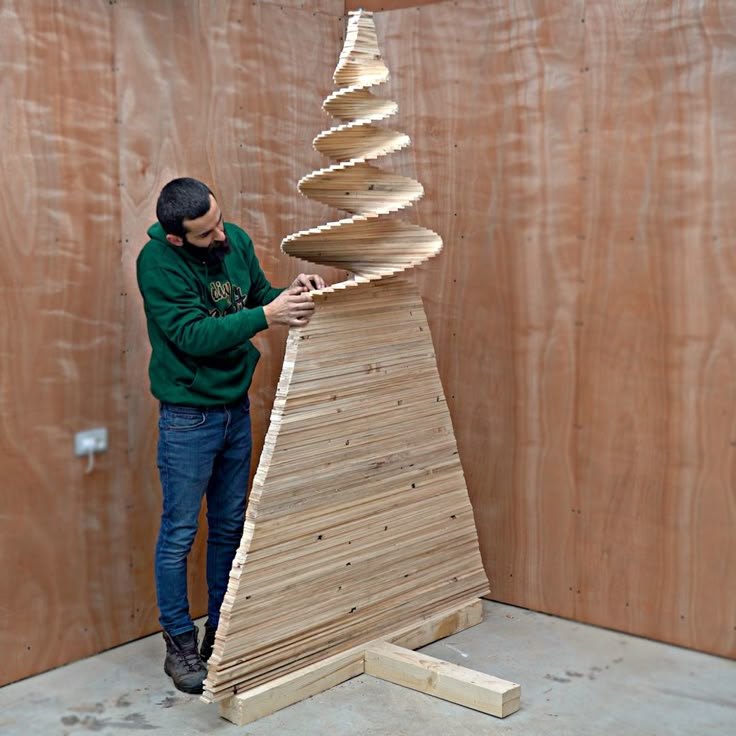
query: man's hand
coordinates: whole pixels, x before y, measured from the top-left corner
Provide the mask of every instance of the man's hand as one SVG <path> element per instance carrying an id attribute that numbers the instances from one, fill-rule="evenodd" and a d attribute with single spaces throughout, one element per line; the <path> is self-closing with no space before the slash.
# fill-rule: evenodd
<path id="1" fill-rule="evenodd" d="M 264 312 L 268 325 L 279 324 L 290 326 L 303 326 L 307 324 L 314 311 L 314 304 L 311 297 L 302 286 L 295 286 L 296 282 L 291 287 L 283 292 L 275 299 L 264 307 Z"/>
<path id="2" fill-rule="evenodd" d="M 317 274 L 308 274 L 300 273 L 296 278 L 289 288 L 290 289 L 298 289 L 300 293 L 304 291 L 311 291 L 325 288 L 326 285 L 322 277 Z"/>

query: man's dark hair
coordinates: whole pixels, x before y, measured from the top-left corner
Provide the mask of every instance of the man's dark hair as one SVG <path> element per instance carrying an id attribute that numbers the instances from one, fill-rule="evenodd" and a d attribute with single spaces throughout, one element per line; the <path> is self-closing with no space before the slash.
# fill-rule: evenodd
<path id="1" fill-rule="evenodd" d="M 182 220 L 192 220 L 203 216 L 209 211 L 211 204 L 210 200 L 211 190 L 201 181 L 191 178 L 184 177 L 175 179 L 166 184 L 159 195 L 156 208 L 156 217 L 166 233 L 180 237 L 185 237 L 186 231 Z"/>

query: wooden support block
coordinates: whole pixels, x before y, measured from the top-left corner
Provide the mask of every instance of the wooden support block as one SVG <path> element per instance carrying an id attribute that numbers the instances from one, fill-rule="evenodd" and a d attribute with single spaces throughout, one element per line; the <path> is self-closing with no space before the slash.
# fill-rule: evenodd
<path id="1" fill-rule="evenodd" d="M 237 725 L 245 725 L 326 690 L 363 673 L 364 669 L 364 647 L 358 647 L 281 677 L 275 680 L 224 700 L 220 701 L 220 716 Z"/>
<path id="2" fill-rule="evenodd" d="M 324 691 L 364 672 L 364 654 L 367 646 L 375 646 L 382 642 L 373 642 L 368 645 L 362 645 L 291 673 L 272 681 L 220 701 L 220 716 L 238 725 L 245 725 L 267 715 Z M 388 639 L 408 647 L 420 647 L 480 623 L 483 616 L 482 601 L 478 599 L 459 607 L 437 614 L 418 625 L 414 624 L 392 634 Z"/>
<path id="3" fill-rule="evenodd" d="M 450 611 L 440 613 L 428 619 L 421 624 L 410 626 L 385 638 L 385 640 L 402 647 L 409 649 L 416 649 L 481 623 L 483 619 L 483 608 L 481 599 L 476 599 L 469 603 Z"/>
<path id="4" fill-rule="evenodd" d="M 365 651 L 365 673 L 439 698 L 499 717 L 505 717 L 520 708 L 520 685 L 450 663 L 385 642 L 370 645 Z"/>

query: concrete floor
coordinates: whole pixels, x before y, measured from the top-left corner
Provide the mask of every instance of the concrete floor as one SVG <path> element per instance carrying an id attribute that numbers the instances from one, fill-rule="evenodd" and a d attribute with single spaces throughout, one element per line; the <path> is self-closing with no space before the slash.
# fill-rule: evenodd
<path id="1" fill-rule="evenodd" d="M 208 734 L 265 736 L 476 736 L 480 734 L 510 734 L 570 736 L 597 734 L 691 736 L 718 734 L 736 736 L 736 662 L 496 603 L 484 602 L 485 622 L 422 649 L 430 655 L 522 684 L 522 710 L 502 720 L 454 705 L 364 675 L 247 726 L 238 727 L 220 718 L 218 708 L 175 690 L 162 670 L 163 642 L 158 634 L 0 689 L 0 733 L 4 736 L 75 736 L 95 732 L 107 736 L 154 730 L 165 736 Z"/>

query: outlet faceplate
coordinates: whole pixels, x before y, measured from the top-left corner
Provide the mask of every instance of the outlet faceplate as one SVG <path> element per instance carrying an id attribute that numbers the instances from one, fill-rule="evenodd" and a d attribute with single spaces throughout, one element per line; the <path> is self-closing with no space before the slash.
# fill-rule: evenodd
<path id="1" fill-rule="evenodd" d="M 91 453 L 103 452 L 108 449 L 108 443 L 107 428 L 102 427 L 75 433 L 75 456 L 85 456 Z"/>

